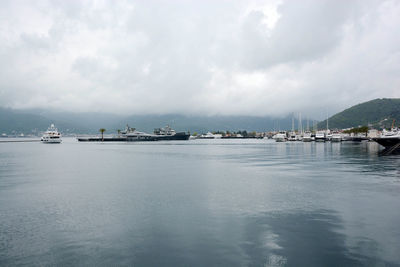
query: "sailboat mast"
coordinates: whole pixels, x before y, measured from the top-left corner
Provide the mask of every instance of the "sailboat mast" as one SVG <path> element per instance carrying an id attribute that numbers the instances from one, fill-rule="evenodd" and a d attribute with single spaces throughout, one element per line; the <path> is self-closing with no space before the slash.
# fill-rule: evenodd
<path id="1" fill-rule="evenodd" d="M 299 128 L 298 130 L 301 135 L 303 132 L 302 126 L 301 113 L 299 113 L 299 123 L 298 121 L 299 125 L 298 129 Z"/>
<path id="2" fill-rule="evenodd" d="M 292 116 L 292 132 L 294 132 L 294 113 Z"/>
<path id="3" fill-rule="evenodd" d="M 328 111 L 326 114 L 327 116 L 327 121 L 326 119 L 327 123 L 327 132 L 329 130 L 328 123 L 329 119 L 328 115 Z"/>

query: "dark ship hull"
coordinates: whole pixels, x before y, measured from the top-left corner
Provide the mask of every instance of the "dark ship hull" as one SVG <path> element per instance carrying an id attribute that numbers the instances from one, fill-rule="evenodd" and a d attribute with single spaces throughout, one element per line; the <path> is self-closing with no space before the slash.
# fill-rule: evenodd
<path id="1" fill-rule="evenodd" d="M 372 138 L 372 140 L 387 148 L 390 148 L 395 146 L 399 144 L 400 144 L 400 137 L 387 138 L 383 138 L 381 137 L 379 138 Z"/>
<path id="2" fill-rule="evenodd" d="M 80 142 L 133 142 L 152 141 L 158 141 L 157 138 L 156 138 L 152 136 L 147 136 L 143 137 L 103 137 L 105 138 L 97 137 L 80 137 L 76 139 Z"/>
<path id="3" fill-rule="evenodd" d="M 147 135 L 131 137 L 129 136 L 105 137 L 104 138 L 98 137 L 80 137 L 76 139 L 80 142 L 133 142 L 154 141 L 163 141 L 184 140 L 188 140 L 190 136 L 191 135 L 183 132 L 181 133 L 177 133 L 173 135 Z"/>
<path id="4" fill-rule="evenodd" d="M 171 140 L 188 140 L 190 136 L 190 134 L 184 132 L 180 132 L 173 135 L 154 135 L 156 140 L 158 141 L 162 141 L 166 140 L 170 141 Z"/>

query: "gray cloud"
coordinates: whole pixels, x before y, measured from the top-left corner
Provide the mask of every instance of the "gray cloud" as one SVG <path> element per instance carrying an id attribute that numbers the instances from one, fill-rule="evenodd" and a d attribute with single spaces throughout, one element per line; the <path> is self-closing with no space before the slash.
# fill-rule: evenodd
<path id="1" fill-rule="evenodd" d="M 0 13 L 0 105 L 17 108 L 47 107 L 80 111 L 102 111 L 137 114 L 182 112 L 192 114 L 232 114 L 283 115 L 293 111 L 300 111 L 309 116 L 324 117 L 326 112 L 333 113 L 357 103 L 379 97 L 400 97 L 400 40 L 399 23 L 400 3 L 396 1 L 259 1 L 248 1 L 2 1 Z"/>

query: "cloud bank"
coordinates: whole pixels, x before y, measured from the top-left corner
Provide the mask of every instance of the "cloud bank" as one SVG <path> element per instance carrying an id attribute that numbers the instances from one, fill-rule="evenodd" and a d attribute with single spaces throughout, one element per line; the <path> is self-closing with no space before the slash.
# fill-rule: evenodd
<path id="1" fill-rule="evenodd" d="M 366 100 L 383 97 L 400 97 L 400 1 L 328 1 L 316 0 L 294 1 L 196 1 L 192 0 L 158 1 L 1 1 L 0 19 L 0 106 L 16 108 L 53 108 L 72 111 L 97 111 L 134 114 L 154 114 L 177 113 L 213 115 L 264 115 L 281 116 L 293 111 L 320 118 Z"/>

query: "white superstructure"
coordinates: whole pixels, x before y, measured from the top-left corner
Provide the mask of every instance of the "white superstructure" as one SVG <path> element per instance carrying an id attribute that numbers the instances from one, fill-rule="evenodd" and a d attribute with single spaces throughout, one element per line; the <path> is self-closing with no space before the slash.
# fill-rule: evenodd
<path id="1" fill-rule="evenodd" d="M 174 130 L 168 125 L 163 128 L 158 128 L 154 129 L 154 134 L 159 135 L 169 135 L 171 136 L 176 134 L 175 130 Z"/>
<path id="2" fill-rule="evenodd" d="M 380 137 L 381 138 L 400 138 L 400 129 L 395 127 L 392 127 L 390 131 L 388 131 L 385 129 L 384 128 Z"/>
<path id="3" fill-rule="evenodd" d="M 148 140 L 153 139 L 156 135 L 138 131 L 137 132 L 136 128 L 132 128 L 128 125 L 127 124 L 125 130 L 120 132 L 120 136 L 123 137 L 127 138 L 127 140 Z"/>
<path id="4" fill-rule="evenodd" d="M 58 132 L 57 128 L 55 128 L 54 124 L 51 124 L 51 125 L 41 138 L 41 141 L 44 143 L 61 143 L 62 141 L 61 137 L 61 133 Z"/>

